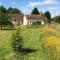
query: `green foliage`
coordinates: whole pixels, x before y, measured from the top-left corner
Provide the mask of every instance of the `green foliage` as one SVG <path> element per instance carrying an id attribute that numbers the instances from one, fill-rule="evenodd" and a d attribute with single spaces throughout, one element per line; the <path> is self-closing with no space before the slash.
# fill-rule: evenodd
<path id="1" fill-rule="evenodd" d="M 20 52 L 23 45 L 23 40 L 21 36 L 20 35 L 20 30 L 19 29 L 15 32 L 16 33 L 12 35 L 12 44 L 13 50 L 17 53 L 19 53 Z"/>
<path id="2" fill-rule="evenodd" d="M 33 22 L 32 25 L 41 25 L 41 22 L 37 21 L 38 22 Z"/>
<path id="3" fill-rule="evenodd" d="M 37 8 L 34 8 L 32 12 L 30 13 L 32 14 L 39 15 L 40 14 Z"/>
<path id="4" fill-rule="evenodd" d="M 19 9 L 10 7 L 9 9 L 8 7 L 7 13 L 10 14 L 22 14 L 20 10 Z"/>
<path id="5" fill-rule="evenodd" d="M 6 8 L 2 6 L 0 6 L 0 13 L 6 13 Z"/>
<path id="6" fill-rule="evenodd" d="M 20 29 L 18 29 L 12 36 L 12 48 L 16 55 L 17 60 L 22 60 L 23 58 L 22 59 L 23 56 L 21 51 L 22 49 L 23 44 L 23 40 L 20 34 Z"/>
<path id="7" fill-rule="evenodd" d="M 5 7 L 1 6 L 0 7 L 0 26 L 2 31 L 4 25 L 6 28 L 7 25 L 12 28 L 13 25 L 11 21 L 10 22 L 10 18 L 7 13 L 7 9 Z"/>
<path id="8" fill-rule="evenodd" d="M 57 23 L 60 23 L 60 16 L 56 16 L 53 18 L 51 19 Z"/>
<path id="9" fill-rule="evenodd" d="M 42 38 L 44 38 L 44 36 L 48 36 L 46 35 L 47 34 L 47 32 L 44 32 L 44 30 L 42 29 L 42 27 L 39 28 L 24 28 L 21 30 L 22 33 L 21 34 L 23 36 L 23 40 L 24 40 L 24 46 L 23 46 L 24 48 L 32 48 L 32 49 L 38 49 L 38 51 L 36 52 L 29 53 L 28 54 L 24 56 L 24 60 L 60 60 L 60 53 L 58 52 L 56 55 L 58 56 L 55 56 L 56 51 L 55 50 L 54 48 L 55 48 L 53 45 L 52 47 L 49 46 L 49 47 L 46 47 L 46 45 L 45 45 L 45 49 L 44 46 L 41 45 L 43 44 Z M 12 35 L 12 30 L 7 31 L 6 30 L 4 31 L 4 30 L 0 30 L 0 60 L 5 60 L 6 59 L 6 60 L 20 60 L 20 59 L 16 59 L 16 56 L 14 54 L 16 54 L 13 52 L 11 53 L 11 45 L 10 42 L 11 42 L 11 35 Z M 58 30 L 56 30 L 58 33 L 60 33 L 60 28 L 59 31 Z M 13 30 L 15 32 L 15 30 Z M 48 33 L 49 35 L 50 33 Z M 13 34 L 14 36 L 15 34 Z M 2 48 L 4 48 L 3 50 Z M 12 59 L 11 57 L 13 57 Z M 22 58 L 21 60 L 23 60 Z M 58 27 L 57 28 L 58 29 Z M 55 33 L 54 34 L 55 35 Z M 13 36 L 12 37 L 13 38 Z M 45 39 L 44 40 L 45 41 Z M 59 25 L 60 26 L 60 25 Z M 59 48 L 58 48 L 59 49 Z M 51 53 L 50 53 L 51 52 Z M 59 54 L 58 53 L 59 53 Z M 12 54 L 13 54 L 13 55 Z M 20 56 L 20 55 L 19 55 Z M 55 56 L 55 57 L 54 57 Z M 7 57 L 7 58 L 6 57 Z M 59 57 L 59 58 L 58 57 Z"/>
<path id="10" fill-rule="evenodd" d="M 1 30 L 3 26 L 7 26 L 7 25 L 12 27 L 13 25 L 11 21 L 9 19 L 8 15 L 5 13 L 0 13 L 0 22 Z"/>
<path id="11" fill-rule="evenodd" d="M 10 7 L 7 9 L 3 6 L 0 6 L 0 13 L 3 12 L 1 13 L 12 14 L 23 14 L 19 9 Z"/>
<path id="12" fill-rule="evenodd" d="M 44 14 L 47 19 L 47 22 L 50 23 L 51 21 L 51 15 L 49 11 L 46 11 Z"/>

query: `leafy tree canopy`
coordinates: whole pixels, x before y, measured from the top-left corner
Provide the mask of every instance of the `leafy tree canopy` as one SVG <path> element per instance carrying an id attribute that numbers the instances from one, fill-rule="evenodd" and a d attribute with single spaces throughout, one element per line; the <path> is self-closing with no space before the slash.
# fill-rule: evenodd
<path id="1" fill-rule="evenodd" d="M 60 23 L 60 16 L 54 16 L 56 17 L 52 18 L 52 20 L 58 23 Z"/>
<path id="2" fill-rule="evenodd" d="M 48 19 L 50 20 L 51 19 L 51 15 L 49 11 L 46 11 L 44 14 L 47 18 Z"/>
<path id="3" fill-rule="evenodd" d="M 0 13 L 0 26 L 2 31 L 4 25 L 5 27 L 8 26 L 12 28 L 13 26 L 12 22 L 10 21 L 8 15 L 3 13 Z"/>
<path id="4" fill-rule="evenodd" d="M 31 13 L 32 14 L 40 15 L 38 14 L 40 14 L 37 8 L 34 8 Z"/>
<path id="5" fill-rule="evenodd" d="M 0 12 L 5 13 L 6 13 L 6 8 L 2 6 L 0 6 Z"/>
<path id="6" fill-rule="evenodd" d="M 22 14 L 20 10 L 19 9 L 10 7 L 10 8 L 7 9 L 7 13 L 10 14 Z"/>
<path id="7" fill-rule="evenodd" d="M 50 23 L 51 21 L 51 15 L 49 11 L 46 11 L 44 14 L 47 19 L 47 22 Z"/>

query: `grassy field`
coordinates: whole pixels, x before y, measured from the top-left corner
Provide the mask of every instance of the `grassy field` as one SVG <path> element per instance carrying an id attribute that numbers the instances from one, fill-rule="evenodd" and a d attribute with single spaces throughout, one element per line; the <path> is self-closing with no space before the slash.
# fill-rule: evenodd
<path id="1" fill-rule="evenodd" d="M 24 48 L 28 48 L 32 49 L 37 50 L 37 51 L 29 53 L 28 52 L 25 56 L 24 54 L 24 59 L 22 59 L 22 60 L 26 59 L 24 60 L 60 60 L 60 50 L 59 52 L 60 48 L 60 30 L 59 29 L 60 25 L 56 25 L 58 26 L 45 26 L 38 28 L 22 28 L 21 30 L 21 34 L 23 38 L 24 45 L 23 46 Z M 0 30 L 0 60 L 16 60 L 16 57 L 15 57 L 11 47 L 11 40 L 13 39 L 11 39 L 13 31 L 14 32 L 16 31 L 14 30 Z"/>

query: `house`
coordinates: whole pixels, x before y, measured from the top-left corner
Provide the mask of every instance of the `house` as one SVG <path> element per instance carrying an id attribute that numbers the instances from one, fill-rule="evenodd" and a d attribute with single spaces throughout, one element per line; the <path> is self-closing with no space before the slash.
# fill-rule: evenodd
<path id="1" fill-rule="evenodd" d="M 41 24 L 45 24 L 46 19 L 45 16 L 41 15 L 12 15 L 11 18 L 11 20 L 14 25 L 18 24 L 23 25 L 30 25 L 34 23 L 32 22 L 40 22 Z"/>

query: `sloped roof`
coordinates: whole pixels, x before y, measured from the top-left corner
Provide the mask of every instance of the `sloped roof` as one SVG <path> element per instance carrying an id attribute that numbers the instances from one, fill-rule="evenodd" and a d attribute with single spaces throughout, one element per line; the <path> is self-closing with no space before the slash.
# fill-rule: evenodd
<path id="1" fill-rule="evenodd" d="M 26 15 L 26 18 L 29 19 L 43 19 L 45 17 L 42 15 Z"/>
<path id="2" fill-rule="evenodd" d="M 23 20 L 23 15 L 12 15 L 11 18 L 13 20 Z"/>
<path id="3" fill-rule="evenodd" d="M 46 18 L 42 15 L 25 15 L 27 19 L 44 19 Z M 11 15 L 11 19 L 14 20 L 23 20 L 24 15 Z"/>

